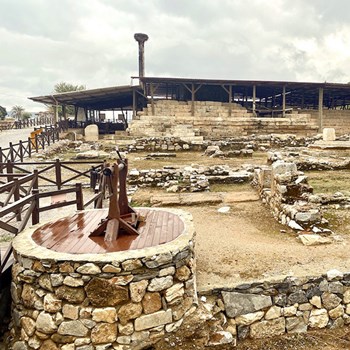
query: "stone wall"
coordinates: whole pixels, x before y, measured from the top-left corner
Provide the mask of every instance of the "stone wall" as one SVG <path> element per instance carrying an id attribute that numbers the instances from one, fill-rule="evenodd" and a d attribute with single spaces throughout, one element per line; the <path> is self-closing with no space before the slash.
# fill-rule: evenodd
<path id="1" fill-rule="evenodd" d="M 13 242 L 15 260 L 11 290 L 13 301 L 13 323 L 11 332 L 14 350 L 31 349 L 60 349 L 64 350 L 81 349 L 98 350 L 110 348 L 119 349 L 127 349 L 154 343 L 157 339 L 179 328 L 187 314 L 195 310 L 196 298 L 194 243 L 194 231 L 190 215 L 181 211 L 172 210 L 185 221 L 185 232 L 176 239 L 168 243 L 154 247 L 136 250 L 101 254 L 68 254 L 56 252 L 38 246 L 30 239 L 35 227 L 22 232 Z"/>
<path id="2" fill-rule="evenodd" d="M 166 189 L 170 192 L 192 192 L 209 191 L 211 183 L 243 183 L 250 182 L 252 178 L 252 172 L 244 170 L 239 171 L 232 169 L 226 165 L 204 166 L 194 165 L 192 166 L 187 166 L 182 168 L 167 166 L 160 169 L 145 169 L 141 170 L 133 169 L 129 171 L 129 175 L 128 184 L 132 186 L 145 187 L 161 187 Z"/>
<path id="3" fill-rule="evenodd" d="M 310 121 L 310 113 L 295 113 L 289 114 L 284 118 L 257 118 L 245 108 L 233 102 L 232 107 L 231 116 L 229 113 L 229 103 L 206 101 L 196 101 L 195 106 L 194 115 L 191 114 L 191 102 L 187 102 L 170 100 L 155 100 L 154 115 L 152 115 L 151 105 L 147 105 L 142 112 L 139 112 L 137 118 L 132 121 L 129 126 L 130 135 L 135 136 L 147 136 L 151 137 L 178 136 L 187 140 L 199 140 L 201 136 L 206 138 L 225 137 L 230 137 L 238 135 L 282 133 L 295 134 L 307 136 L 316 134 L 319 126 Z"/>
<path id="4" fill-rule="evenodd" d="M 300 333 L 315 329 L 341 327 L 350 323 L 350 273 L 342 273 L 332 269 L 327 274 L 314 277 L 289 277 L 272 281 L 259 281 L 237 285 L 233 287 L 216 290 L 204 290 L 199 292 L 199 296 L 205 296 L 206 309 L 212 310 L 213 317 L 212 324 L 216 319 L 216 333 L 222 334 L 229 333 L 238 340 L 249 338 L 262 338 L 281 335 L 285 333 Z"/>
<path id="5" fill-rule="evenodd" d="M 322 221 L 321 211 L 319 204 L 308 202 L 308 194 L 313 192 L 312 187 L 308 185 L 306 176 L 302 172 L 298 171 L 295 163 L 289 163 L 281 161 L 275 161 L 272 166 L 255 170 L 254 184 L 256 185 L 263 202 L 269 205 L 275 218 L 283 224 L 287 224 L 291 227 L 301 231 L 305 229 L 310 228 L 314 225 L 319 225 Z"/>
<path id="6" fill-rule="evenodd" d="M 350 133 L 350 110 L 330 109 L 323 109 L 323 128 L 334 128 L 336 132 L 336 135 L 341 135 L 346 133 Z M 301 110 L 300 113 L 309 113 L 311 117 L 311 121 L 314 125 L 318 125 L 319 121 L 318 120 L 318 110 Z"/>
<path id="7" fill-rule="evenodd" d="M 316 138 L 314 137 L 310 137 L 306 138 L 294 135 L 269 134 L 271 135 L 256 135 L 233 137 L 196 141 L 185 141 L 180 137 L 142 137 L 129 140 L 121 140 L 117 141 L 120 150 L 131 152 L 141 152 L 145 151 L 152 152 L 165 152 L 169 151 L 173 152 L 186 151 L 205 151 L 208 146 L 217 146 L 224 151 L 234 151 L 244 149 L 263 150 L 263 151 L 272 147 L 276 148 L 291 147 L 305 147 L 315 142 Z"/>

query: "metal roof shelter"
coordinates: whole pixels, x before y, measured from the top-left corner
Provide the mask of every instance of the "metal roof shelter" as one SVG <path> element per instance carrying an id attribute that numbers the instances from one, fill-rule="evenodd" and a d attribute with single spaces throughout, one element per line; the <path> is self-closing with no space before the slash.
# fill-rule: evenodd
<path id="1" fill-rule="evenodd" d="M 115 87 L 111 87 L 87 90 L 83 90 L 42 96 L 34 97 L 30 97 L 31 100 L 45 104 L 56 105 L 71 105 L 73 106 L 91 110 L 107 110 L 115 108 L 132 108 L 133 104 L 133 94 L 138 91 L 142 92 L 141 86 L 117 86 Z"/>
<path id="2" fill-rule="evenodd" d="M 158 99 L 170 99 L 192 102 L 192 114 L 194 114 L 194 101 L 216 101 L 225 102 L 229 104 L 238 103 L 250 110 L 258 116 L 273 116 L 277 114 L 284 116 L 292 109 L 319 109 L 320 129 L 322 125 L 322 108 L 336 108 L 349 109 L 350 103 L 350 84 L 279 81 L 199 79 L 187 78 L 155 77 L 131 77 L 138 80 L 140 85 L 128 86 L 120 86 L 56 94 L 29 98 L 32 100 L 46 104 L 66 106 L 70 105 L 84 109 L 88 119 L 88 110 L 101 111 L 115 109 L 128 109 L 133 111 L 133 116 L 150 101 L 152 112 L 154 116 L 154 101 Z"/>

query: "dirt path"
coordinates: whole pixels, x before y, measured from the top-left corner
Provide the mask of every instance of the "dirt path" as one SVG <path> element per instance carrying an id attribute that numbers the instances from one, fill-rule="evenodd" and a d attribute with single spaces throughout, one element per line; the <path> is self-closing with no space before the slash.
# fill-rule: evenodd
<path id="1" fill-rule="evenodd" d="M 196 244 L 197 258 L 198 286 L 199 290 L 203 290 L 255 280 L 263 280 L 280 277 L 287 275 L 302 276 L 319 275 L 335 268 L 344 271 L 348 271 L 350 267 L 349 259 L 349 236 L 343 233 L 341 242 L 320 246 L 303 246 L 292 232 L 282 233 L 286 228 L 275 221 L 272 217 L 267 207 L 258 202 L 232 203 L 230 212 L 226 214 L 217 213 L 217 209 L 221 206 L 191 207 L 182 208 L 192 213 L 197 234 Z"/>

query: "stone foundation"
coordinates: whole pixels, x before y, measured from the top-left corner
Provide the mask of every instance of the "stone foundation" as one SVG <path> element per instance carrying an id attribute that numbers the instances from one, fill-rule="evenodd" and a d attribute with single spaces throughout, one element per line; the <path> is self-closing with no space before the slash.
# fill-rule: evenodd
<path id="1" fill-rule="evenodd" d="M 237 135 L 266 134 L 276 133 L 291 134 L 295 134 L 307 136 L 317 134 L 319 128 L 317 121 L 312 120 L 310 115 L 306 110 L 305 113 L 297 112 L 290 114 L 283 118 L 281 117 L 275 118 L 255 117 L 253 113 L 236 103 L 232 104 L 230 113 L 228 103 L 208 101 L 195 101 L 194 116 L 191 111 L 191 101 L 159 100 L 154 102 L 154 115 L 152 115 L 152 110 L 151 105 L 147 105 L 129 125 L 129 131 L 132 136 L 164 137 L 169 136 L 180 137 L 185 140 L 190 141 L 200 141 L 201 138 L 230 137 Z"/>
<path id="2" fill-rule="evenodd" d="M 307 176 L 302 172 L 297 170 L 296 164 L 290 162 L 276 161 L 269 167 L 255 170 L 254 182 L 264 203 L 270 206 L 272 212 L 275 218 L 284 225 L 287 224 L 291 227 L 299 231 L 310 228 L 316 224 L 320 224 L 322 220 L 320 205 L 316 203 L 310 203 L 308 200 L 309 194 L 313 193 L 313 188 L 307 182 Z"/>
<path id="3" fill-rule="evenodd" d="M 281 335 L 285 333 L 302 333 L 312 329 L 337 328 L 350 324 L 350 274 L 340 272 L 336 270 L 332 270 L 323 275 L 311 277 L 289 277 L 267 281 L 257 281 L 240 284 L 230 288 L 229 287 L 217 290 L 199 291 L 202 300 L 205 295 L 205 309 L 212 310 L 213 317 L 210 322 L 216 324 L 216 331 L 209 336 L 213 338 L 217 334 L 229 333 L 238 340 L 250 338 L 263 338 Z"/>
<path id="4" fill-rule="evenodd" d="M 69 254 L 52 251 L 36 245 L 31 237 L 36 227 L 28 229 L 17 236 L 13 243 L 15 260 L 11 290 L 13 301 L 13 323 L 12 321 L 13 350 L 32 349 L 60 349 L 64 350 L 79 349 L 99 350 L 104 349 L 131 349 L 152 344 L 167 333 L 172 332 L 179 328 L 187 314 L 194 310 L 197 301 L 196 296 L 194 244 L 194 230 L 191 216 L 180 210 L 171 210 L 182 218 L 185 224 L 185 231 L 176 239 L 163 245 L 137 250 L 98 254 Z"/>

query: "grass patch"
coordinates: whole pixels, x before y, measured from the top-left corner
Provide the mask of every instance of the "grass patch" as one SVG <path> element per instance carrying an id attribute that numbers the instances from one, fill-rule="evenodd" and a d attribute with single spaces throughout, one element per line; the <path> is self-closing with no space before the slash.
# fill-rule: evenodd
<path id="1" fill-rule="evenodd" d="M 329 208 L 331 209 L 326 209 L 323 213 L 324 218 L 326 218 L 329 222 L 329 228 L 336 233 L 343 234 L 345 234 L 350 233 L 350 214 L 349 210 L 345 209 L 333 209 Z"/>
<path id="2" fill-rule="evenodd" d="M 308 176 L 308 181 L 310 185 L 314 188 L 314 193 L 321 193 L 332 194 L 336 192 L 341 192 L 346 195 L 350 195 L 349 185 L 350 181 L 350 172 L 345 170 L 341 171 L 309 171 L 304 173 Z"/>

